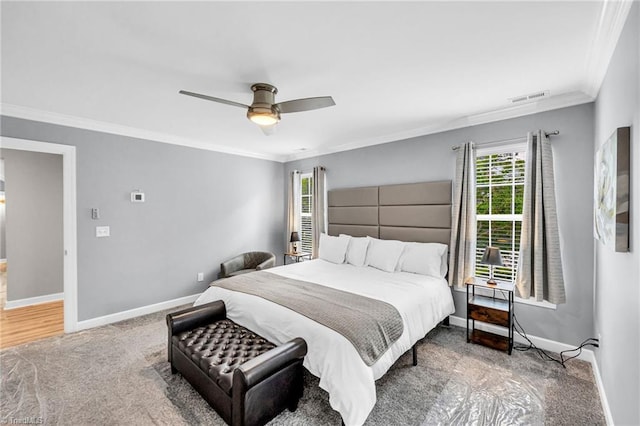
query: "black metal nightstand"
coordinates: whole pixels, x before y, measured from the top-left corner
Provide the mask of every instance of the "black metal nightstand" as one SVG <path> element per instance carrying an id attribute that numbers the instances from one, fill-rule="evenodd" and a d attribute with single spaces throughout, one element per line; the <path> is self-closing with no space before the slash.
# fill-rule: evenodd
<path id="1" fill-rule="evenodd" d="M 514 325 L 513 321 L 514 295 L 514 283 L 499 282 L 495 285 L 488 285 L 485 280 L 477 278 L 470 278 L 465 282 L 467 290 L 467 342 L 472 342 L 500 350 L 506 351 L 511 355 L 513 347 Z M 507 328 L 507 336 L 492 333 L 475 328 L 475 320 Z M 477 293 L 475 289 L 484 289 Z M 471 327 L 468 325 L 471 320 Z"/>

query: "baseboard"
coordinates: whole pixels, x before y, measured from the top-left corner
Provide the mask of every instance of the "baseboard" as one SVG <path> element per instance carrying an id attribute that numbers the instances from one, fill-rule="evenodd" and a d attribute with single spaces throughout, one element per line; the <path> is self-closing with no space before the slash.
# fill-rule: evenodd
<path id="1" fill-rule="evenodd" d="M 591 363 L 593 372 L 596 382 L 600 397 L 601 402 L 607 425 L 612 426 L 614 425 L 614 423 L 612 415 L 604 387 L 600 373 L 598 364 L 595 355 L 591 350 L 591 358 L 592 356 Z"/>
<path id="2" fill-rule="evenodd" d="M 56 293 L 52 294 L 27 298 L 10 301 L 6 301 L 3 309 L 8 310 L 29 306 L 46 303 L 62 300 L 64 299 L 64 293 Z"/>
<path id="3" fill-rule="evenodd" d="M 604 414 L 608 425 L 612 426 L 614 425 L 612 416 L 604 388 L 600 374 L 599 368 L 593 351 L 589 349 L 583 349 L 581 354 L 576 358 L 591 363 L 594 377 L 599 393 Z M 575 346 L 535 336 L 528 335 L 529 339 L 538 347 L 542 349 L 557 353 L 562 351 L 574 349 Z M 476 322 L 475 327 L 481 330 L 503 335 L 507 334 L 505 329 L 494 325 Z M 466 319 L 455 316 L 449 316 L 450 324 L 453 325 L 466 328 Z M 514 338 L 514 342 L 527 344 L 527 342 L 515 332 Z"/>
<path id="4" fill-rule="evenodd" d="M 175 307 L 194 302 L 201 294 L 196 294 L 188 296 L 137 308 L 90 319 L 81 321 L 78 321 L 76 330 L 78 331 L 106 325 L 125 320 Z"/>

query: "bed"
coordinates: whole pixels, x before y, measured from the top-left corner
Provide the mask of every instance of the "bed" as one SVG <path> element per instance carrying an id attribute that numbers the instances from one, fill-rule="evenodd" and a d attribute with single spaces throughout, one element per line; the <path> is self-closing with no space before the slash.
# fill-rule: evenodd
<path id="1" fill-rule="evenodd" d="M 275 276 L 312 283 L 382 301 L 393 306 L 402 319 L 402 334 L 369 366 L 351 342 L 340 333 L 290 309 L 258 296 L 213 285 L 198 298 L 196 305 L 218 300 L 226 302 L 228 318 L 256 332 L 274 343 L 281 344 L 295 337 L 303 337 L 309 347 L 303 366 L 320 379 L 320 387 L 328 392 L 330 405 L 340 414 L 346 425 L 362 425 L 376 403 L 375 381 L 384 375 L 396 360 L 439 323 L 455 311 L 451 292 L 444 277 L 446 270 L 446 249 L 438 272 L 432 275 L 403 271 L 397 260 L 393 269 L 384 271 L 376 267 L 318 259 L 269 269 L 269 273 Z M 336 237 L 342 234 L 358 237 L 369 237 L 378 247 L 386 240 L 426 243 L 449 243 L 451 181 L 334 190 L 329 192 L 328 202 L 329 234 L 343 242 L 345 237 Z"/>

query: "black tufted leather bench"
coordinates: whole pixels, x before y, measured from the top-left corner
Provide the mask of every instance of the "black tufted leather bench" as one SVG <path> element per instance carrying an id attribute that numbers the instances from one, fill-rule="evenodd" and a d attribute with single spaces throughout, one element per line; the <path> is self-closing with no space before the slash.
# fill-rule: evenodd
<path id="1" fill-rule="evenodd" d="M 303 389 L 302 362 L 307 350 L 306 342 L 302 338 L 297 338 L 281 346 L 277 346 L 251 331 L 227 319 L 224 302 L 218 301 L 193 307 L 167 315 L 168 335 L 168 355 L 172 373 L 180 372 L 183 376 L 221 416 L 230 426 L 263 425 L 277 415 L 285 408 L 295 411 Z"/>

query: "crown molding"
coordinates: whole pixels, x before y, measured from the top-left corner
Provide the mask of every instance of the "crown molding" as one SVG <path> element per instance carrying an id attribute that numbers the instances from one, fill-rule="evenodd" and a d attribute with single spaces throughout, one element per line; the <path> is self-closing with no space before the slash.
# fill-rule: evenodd
<path id="1" fill-rule="evenodd" d="M 504 120 L 577 105 L 592 102 L 596 99 L 580 91 L 576 91 L 554 96 L 541 100 L 473 114 L 461 117 L 457 119 L 433 123 L 428 126 L 404 132 L 373 138 L 368 138 L 331 147 L 294 153 L 286 157 L 287 162 L 345 151 L 418 137 L 473 126 Z"/>
<path id="2" fill-rule="evenodd" d="M 284 163 L 297 160 L 346 151 L 423 136 L 466 127 L 484 124 L 581 104 L 591 102 L 595 99 L 582 92 L 577 91 L 549 97 L 535 102 L 526 103 L 464 116 L 457 119 L 435 122 L 423 127 L 373 138 L 366 138 L 330 147 L 294 153 L 289 155 L 273 155 L 243 151 L 202 141 L 110 123 L 34 109 L 5 103 L 0 104 L 1 108 L 0 115 L 95 131 L 131 137 L 223 153 Z"/>
<path id="3" fill-rule="evenodd" d="M 211 142 L 186 138 L 168 134 L 101 121 L 46 111 L 12 104 L 0 103 L 0 115 L 5 116 L 82 129 L 153 141 L 235 155 L 266 160 L 281 162 L 285 160 L 284 156 L 252 152 L 230 148 L 230 147 L 212 144 Z"/>
<path id="4" fill-rule="evenodd" d="M 610 62 L 632 6 L 634 0 L 623 0 L 617 1 L 609 0 L 605 0 L 602 5 L 598 24 L 587 58 L 585 76 L 586 74 L 585 92 L 594 98 L 598 97 L 597 96 L 607 71 Z"/>

